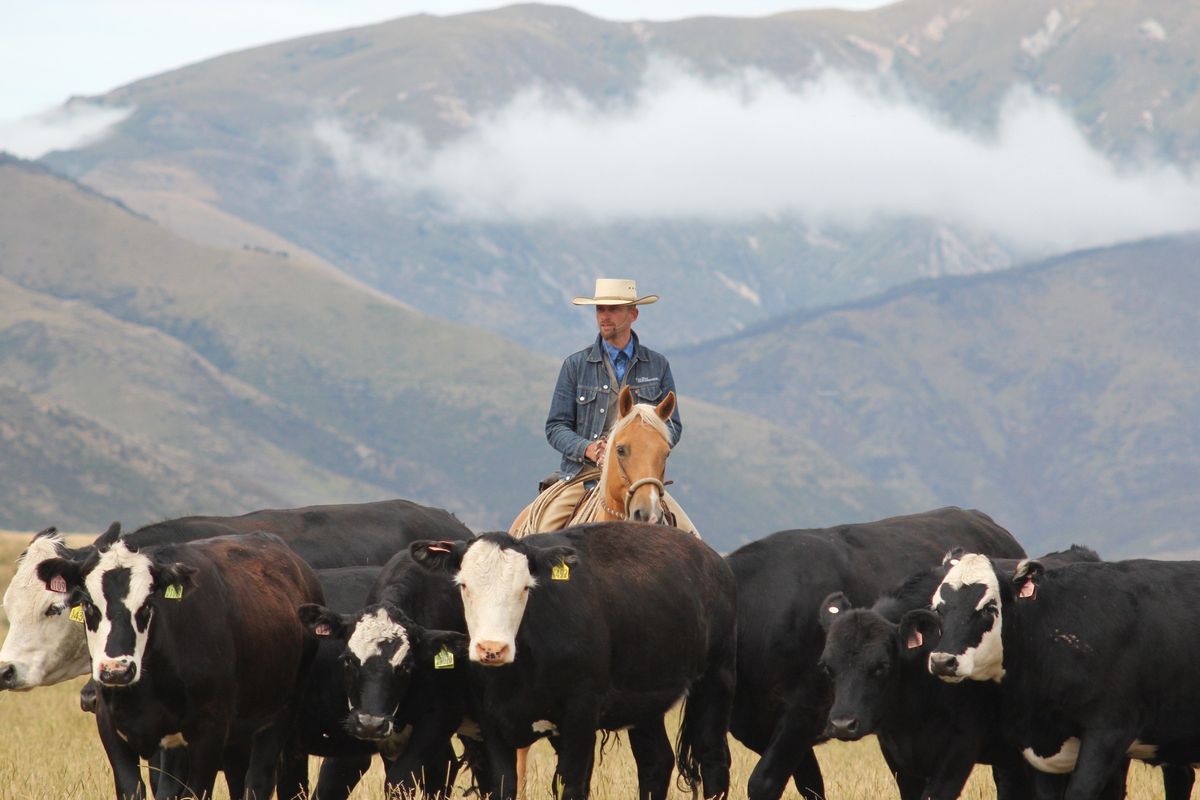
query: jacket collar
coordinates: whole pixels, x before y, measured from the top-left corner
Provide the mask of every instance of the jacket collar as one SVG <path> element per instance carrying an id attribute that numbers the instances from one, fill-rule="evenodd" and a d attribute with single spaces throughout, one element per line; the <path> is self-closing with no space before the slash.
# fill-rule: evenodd
<path id="1" fill-rule="evenodd" d="M 600 363 L 604 357 L 603 339 L 598 333 L 587 359 L 588 362 Z M 640 345 L 637 333 L 631 330 L 631 335 L 634 347 L 633 354 L 630 365 L 638 361 L 640 357 Z"/>

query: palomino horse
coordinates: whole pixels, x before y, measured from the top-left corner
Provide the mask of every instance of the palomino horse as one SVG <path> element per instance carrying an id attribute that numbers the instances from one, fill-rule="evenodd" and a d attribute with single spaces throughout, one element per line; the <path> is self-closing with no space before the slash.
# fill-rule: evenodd
<path id="1" fill-rule="evenodd" d="M 675 408 L 676 398 L 673 390 L 656 406 L 634 403 L 632 391 L 626 386 L 618 397 L 618 420 L 609 433 L 602 467 L 596 488 L 584 495 L 561 527 L 593 522 L 627 520 L 652 523 L 669 522 L 682 529 L 695 533 L 694 527 L 678 505 L 666 492 L 664 480 L 667 459 L 671 450 L 671 436 L 667 424 Z M 522 511 L 510 528 L 510 533 L 518 536 L 555 529 L 541 526 L 542 512 L 567 487 L 558 483 Z"/>

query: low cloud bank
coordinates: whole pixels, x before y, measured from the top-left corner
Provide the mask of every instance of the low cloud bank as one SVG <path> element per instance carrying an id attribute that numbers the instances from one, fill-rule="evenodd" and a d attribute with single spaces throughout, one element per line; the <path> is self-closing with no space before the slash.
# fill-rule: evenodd
<path id="1" fill-rule="evenodd" d="M 661 65 L 653 68 L 632 103 L 602 107 L 581 99 L 529 89 L 503 108 L 478 119 L 472 131 L 437 148 L 429 146 L 415 129 L 398 126 L 370 139 L 357 136 L 335 119 L 318 121 L 313 133 L 342 171 L 402 194 L 430 194 L 463 218 L 603 224 L 632 219 L 702 219 L 717 222 L 788 216 L 813 224 L 865 225 L 882 217 L 919 217 L 960 225 L 1028 250 L 1063 250 L 1200 228 L 1200 176 L 1172 164 L 1122 168 L 1092 146 L 1070 116 L 1055 101 L 1016 89 L 1004 101 L 996 128 L 985 135 L 965 131 L 890 87 L 830 73 L 799 88 L 752 71 L 711 83 Z"/>
<path id="2" fill-rule="evenodd" d="M 0 149 L 27 159 L 35 159 L 55 150 L 69 150 L 92 144 L 102 139 L 117 125 L 126 119 L 132 112 L 132 108 L 113 108 L 83 101 L 72 101 L 35 115 L 9 121 L 0 121 Z"/>

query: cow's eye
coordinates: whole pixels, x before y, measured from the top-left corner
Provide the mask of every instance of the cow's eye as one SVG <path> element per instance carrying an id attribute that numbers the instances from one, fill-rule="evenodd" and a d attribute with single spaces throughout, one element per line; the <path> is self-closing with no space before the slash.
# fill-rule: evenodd
<path id="1" fill-rule="evenodd" d="M 818 666 L 824 675 L 830 678 L 834 678 L 834 674 L 830 666 L 826 662 L 822 661 L 818 663 Z"/>
<path id="2" fill-rule="evenodd" d="M 872 677 L 879 678 L 885 676 L 887 673 L 889 668 L 887 663 L 881 663 L 876 665 L 871 669 L 870 674 Z"/>
<path id="3" fill-rule="evenodd" d="M 63 613 L 64 607 L 57 604 L 51 604 L 46 610 L 44 616 L 51 617 L 60 615 Z"/>

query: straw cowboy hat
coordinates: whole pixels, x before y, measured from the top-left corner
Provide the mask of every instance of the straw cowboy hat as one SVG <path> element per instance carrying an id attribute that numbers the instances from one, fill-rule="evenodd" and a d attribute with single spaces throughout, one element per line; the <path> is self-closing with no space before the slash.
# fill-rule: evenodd
<path id="1" fill-rule="evenodd" d="M 659 299 L 658 295 L 637 296 L 636 281 L 629 279 L 596 279 L 594 297 L 575 297 L 571 302 L 576 305 L 638 305 L 655 303 Z"/>

